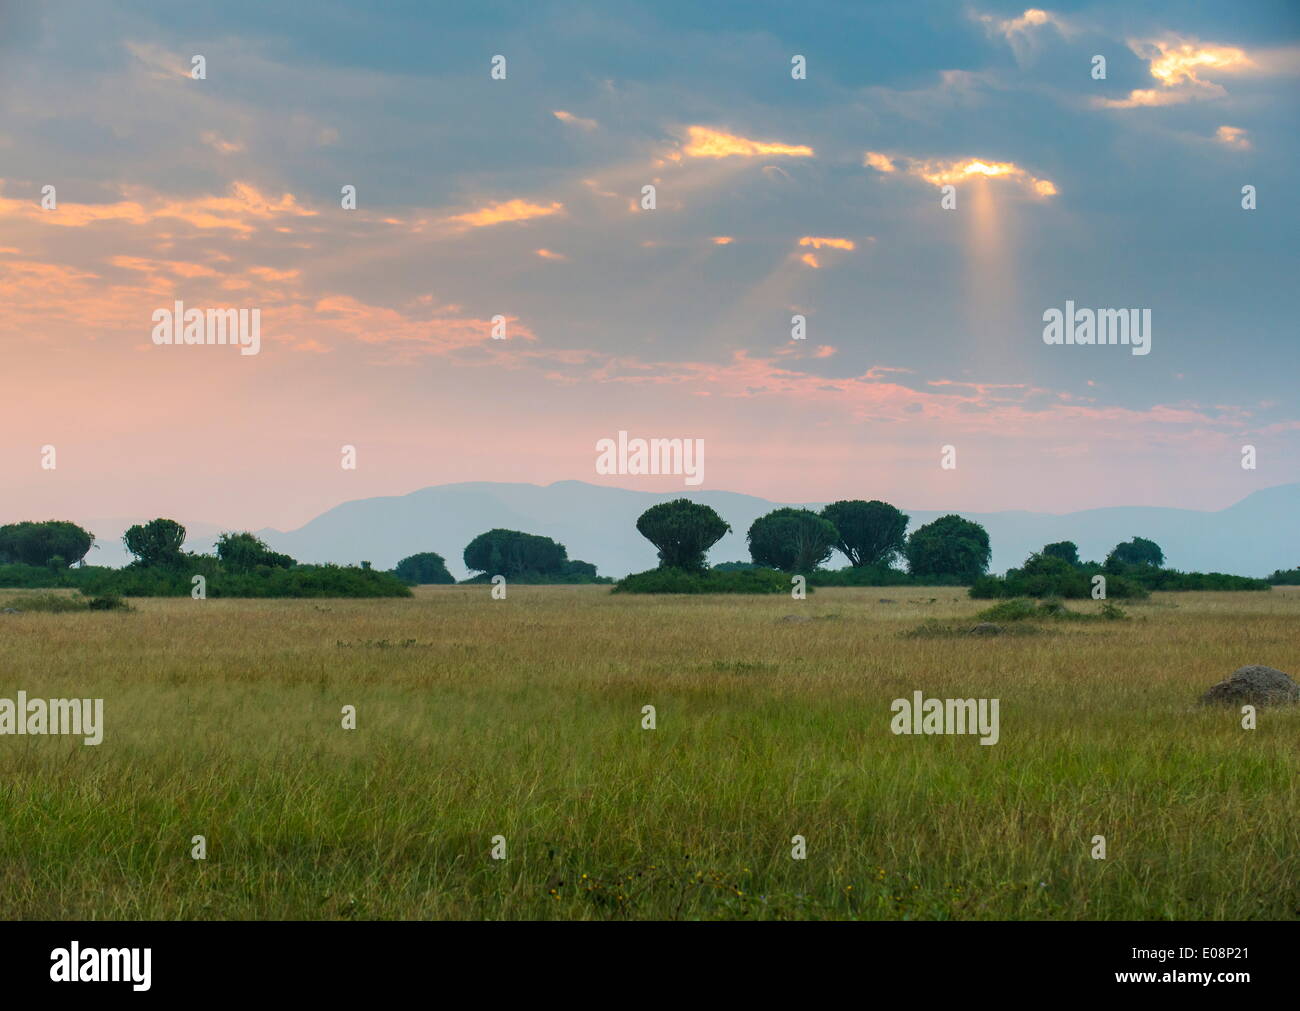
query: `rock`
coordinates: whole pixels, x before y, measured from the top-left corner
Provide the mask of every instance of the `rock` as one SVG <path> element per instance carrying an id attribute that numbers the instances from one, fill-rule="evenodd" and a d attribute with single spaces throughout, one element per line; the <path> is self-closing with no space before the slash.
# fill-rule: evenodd
<path id="1" fill-rule="evenodd" d="M 893 599 L 884 598 L 880 598 L 877 603 L 884 604 L 892 604 L 898 602 Z"/>
<path id="2" fill-rule="evenodd" d="M 1270 667 L 1258 665 L 1240 667 L 1226 679 L 1216 684 L 1203 694 L 1200 700 L 1202 704 L 1251 705 L 1268 705 L 1300 702 L 1300 686 L 1285 673 Z"/>
<path id="3" fill-rule="evenodd" d="M 968 634 L 975 635 L 996 635 L 1001 634 L 1002 630 L 1001 626 L 988 622 L 981 622 L 970 629 Z"/>
<path id="4" fill-rule="evenodd" d="M 20 614 L 23 612 L 10 606 L 0 610 L 0 613 L 9 614 Z"/>
<path id="5" fill-rule="evenodd" d="M 785 622 L 792 622 L 797 623 L 808 622 L 813 620 L 810 616 L 794 615 L 787 615 L 778 620 Z"/>

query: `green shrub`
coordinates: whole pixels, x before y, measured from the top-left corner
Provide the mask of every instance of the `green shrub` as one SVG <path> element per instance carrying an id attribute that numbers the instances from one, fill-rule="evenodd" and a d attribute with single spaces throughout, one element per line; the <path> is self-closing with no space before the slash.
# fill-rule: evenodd
<path id="1" fill-rule="evenodd" d="M 1120 620 L 1127 618 L 1127 614 L 1112 602 L 1106 601 L 1098 612 L 1088 613 L 1071 611 L 1058 599 L 1036 601 L 1019 597 L 1001 601 L 979 613 L 977 617 L 980 621 L 1002 623 L 1044 619 L 1073 621 Z"/>
<path id="2" fill-rule="evenodd" d="M 45 566 L 22 564 L 0 564 L 0 588 L 53 588 L 71 585 L 72 573 L 77 570 L 55 569 Z"/>
<path id="3" fill-rule="evenodd" d="M 409 585 L 429 585 L 454 584 L 455 580 L 446 567 L 444 557 L 434 552 L 420 552 L 404 558 L 398 562 L 393 571 L 395 576 Z"/>
<path id="4" fill-rule="evenodd" d="M 808 578 L 809 585 L 830 587 L 835 586 L 859 587 L 914 586 L 965 586 L 967 581 L 962 576 L 943 576 L 937 575 L 919 576 L 887 566 L 871 565 L 833 570 L 816 570 Z"/>
<path id="5" fill-rule="evenodd" d="M 91 597 L 88 603 L 89 610 L 131 610 L 130 606 L 121 596 L 114 594 L 110 594 L 103 596 Z"/>
<path id="6" fill-rule="evenodd" d="M 1267 581 L 1273 585 L 1300 585 L 1300 566 L 1289 570 L 1277 570 L 1269 576 Z"/>
<path id="7" fill-rule="evenodd" d="M 615 585 L 613 593 L 671 594 L 701 594 L 724 593 L 747 594 L 771 594 L 790 593 L 792 586 L 790 575 L 772 569 L 760 568 L 745 570 L 692 572 L 675 568 L 661 568 L 627 576 Z M 808 592 L 814 592 L 810 585 Z"/>

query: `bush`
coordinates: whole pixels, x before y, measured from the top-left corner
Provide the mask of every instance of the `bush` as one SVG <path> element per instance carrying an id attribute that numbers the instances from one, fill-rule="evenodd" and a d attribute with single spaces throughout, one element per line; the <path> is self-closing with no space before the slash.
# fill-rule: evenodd
<path id="1" fill-rule="evenodd" d="M 1086 599 L 1092 597 L 1092 578 L 1101 571 L 1097 565 L 1074 566 L 1059 557 L 1037 552 L 1030 557 L 1022 568 L 1008 570 L 1004 577 L 984 576 L 974 581 L 969 592 L 971 599 L 988 599 L 1027 597 L 1036 598 Z M 1106 574 L 1106 597 L 1118 599 L 1143 599 L 1149 596 L 1147 589 L 1133 577 Z"/>
<path id="2" fill-rule="evenodd" d="M 272 551 L 266 543 L 250 532 L 233 533 L 229 532 L 220 535 L 216 543 L 216 554 L 224 569 L 231 572 L 251 572 L 261 567 L 276 568 L 289 568 L 295 564 L 295 560 L 288 555 Z"/>
<path id="3" fill-rule="evenodd" d="M 1271 589 L 1269 580 L 1218 573 L 1181 572 L 1177 570 L 1169 569 L 1135 568 L 1126 573 L 1126 577 L 1151 590 L 1174 591 L 1254 591 Z"/>
<path id="4" fill-rule="evenodd" d="M 191 595 L 193 574 L 204 575 L 207 580 L 206 593 L 209 598 L 241 598 L 408 597 L 412 595 L 409 587 L 389 572 L 333 565 L 300 565 L 290 569 L 263 567 L 248 573 L 225 573 L 210 556 L 196 556 L 196 561 L 209 563 L 205 572 L 198 567 L 127 567 L 123 569 L 99 569 L 81 581 L 81 590 L 88 595 L 138 597 L 178 597 Z"/>
<path id="5" fill-rule="evenodd" d="M 627 576 L 615 585 L 613 593 L 670 594 L 701 594 L 724 593 L 747 594 L 771 594 L 790 593 L 792 586 L 790 575 L 772 569 L 762 568 L 732 571 L 709 570 L 701 573 L 672 568 L 661 568 Z M 808 586 L 808 593 L 813 592 L 813 588 Z"/>
<path id="6" fill-rule="evenodd" d="M 1277 570 L 1269 576 L 1267 581 L 1273 585 L 1300 585 L 1300 566 L 1289 570 Z"/>
<path id="7" fill-rule="evenodd" d="M 454 584 L 455 580 L 446 567 L 445 560 L 442 556 L 434 552 L 420 552 L 407 557 L 399 561 L 393 571 L 395 576 L 410 585 L 439 585 Z"/>
<path id="8" fill-rule="evenodd" d="M 836 570 L 818 570 L 809 575 L 808 582 L 811 586 L 842 587 L 933 586 L 956 586 L 965 585 L 965 580 L 956 576 L 918 576 L 887 566 L 872 566 L 852 567 Z"/>
<path id="9" fill-rule="evenodd" d="M 54 569 L 44 566 L 21 564 L 0 565 L 0 588 L 57 588 L 71 585 L 71 577 L 70 570 L 62 569 Z"/>
<path id="10" fill-rule="evenodd" d="M 1036 602 L 1022 597 L 999 602 L 976 615 L 980 621 L 1009 623 L 1027 620 L 1042 619 L 1083 621 L 1104 620 L 1124 620 L 1128 615 L 1116 605 L 1108 601 L 1096 613 L 1085 613 L 1070 611 L 1060 600 L 1047 600 Z"/>
<path id="11" fill-rule="evenodd" d="M 567 560 L 567 550 L 563 545 L 547 537 L 499 528 L 495 528 L 475 537 L 465 548 L 463 558 L 466 568 L 489 576 L 502 575 L 510 579 L 529 573 L 549 574 L 561 572 Z"/>

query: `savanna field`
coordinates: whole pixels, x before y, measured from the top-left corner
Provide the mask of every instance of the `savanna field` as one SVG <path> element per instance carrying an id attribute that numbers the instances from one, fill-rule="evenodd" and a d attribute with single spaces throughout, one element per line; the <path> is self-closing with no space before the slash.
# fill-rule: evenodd
<path id="1" fill-rule="evenodd" d="M 493 601 L 488 586 L 420 587 L 412 599 L 334 600 L 137 599 L 131 611 L 0 614 L 0 696 L 104 698 L 104 743 L 92 748 L 71 737 L 0 736 L 0 918 L 85 919 L 721 919 L 1300 919 L 1300 706 L 1260 709 L 1258 730 L 1242 730 L 1238 711 L 1197 707 L 1202 691 L 1246 663 L 1300 672 L 1300 587 L 1236 593 L 1154 593 L 1149 601 L 1121 603 L 1128 620 L 1021 622 L 998 637 L 966 635 L 985 605 L 956 588 L 824 588 L 800 602 L 781 596 L 620 596 L 601 586 L 510 586 L 508 600 Z M 1000 742 L 982 747 L 975 736 L 894 736 L 889 703 L 918 689 L 931 697 L 1000 698 Z M 207 860 L 191 858 L 192 836 L 206 836 Z M 342 729 L 342 707 L 356 706 L 357 730 Z M 1091 859 L 1093 836 L 1106 836 L 1107 859 Z M 792 836 L 806 838 L 807 859 L 791 859 Z M 645 705 L 656 707 L 657 729 L 641 729 Z M 505 837 L 506 860 L 491 859 L 493 836 Z"/>

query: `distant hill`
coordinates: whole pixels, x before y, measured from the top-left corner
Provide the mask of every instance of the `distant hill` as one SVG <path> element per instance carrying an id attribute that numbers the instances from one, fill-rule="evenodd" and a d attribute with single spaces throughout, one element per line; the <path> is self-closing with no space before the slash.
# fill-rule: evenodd
<path id="1" fill-rule="evenodd" d="M 656 565 L 655 549 L 635 531 L 635 519 L 653 503 L 684 496 L 711 506 L 734 528 L 710 553 L 710 562 L 749 559 L 744 537 L 753 519 L 783 504 L 727 491 L 640 492 L 563 480 L 546 486 L 518 483 L 460 483 L 425 488 L 405 495 L 349 501 L 288 533 L 269 528 L 258 532 L 271 546 L 302 561 L 352 563 L 367 560 L 378 568 L 390 568 L 403 556 L 428 549 L 444 555 L 454 576 L 465 578 L 461 552 L 474 536 L 495 526 L 551 536 L 568 546 L 569 556 L 595 563 L 602 575 L 620 576 Z M 1224 571 L 1257 577 L 1300 564 L 1300 483 L 1260 490 L 1229 508 L 1212 512 L 1160 507 L 1112 507 L 1061 514 L 1025 512 L 959 513 L 987 527 L 993 550 L 992 569 L 1001 573 L 1050 541 L 1075 540 L 1083 558 L 1100 560 L 1118 542 L 1140 534 L 1162 545 L 1169 565 L 1185 570 Z M 92 524 L 102 546 L 88 557 L 95 564 L 122 564 L 128 559 L 120 546 L 120 532 Z M 210 551 L 218 526 L 190 524 L 189 551 Z M 913 511 L 898 503 L 911 516 L 912 529 L 943 514 L 935 511 Z"/>

